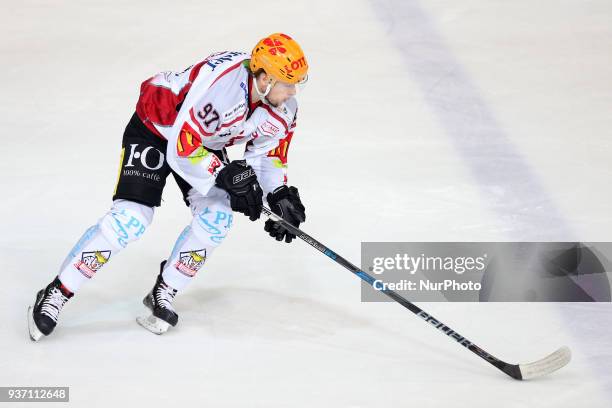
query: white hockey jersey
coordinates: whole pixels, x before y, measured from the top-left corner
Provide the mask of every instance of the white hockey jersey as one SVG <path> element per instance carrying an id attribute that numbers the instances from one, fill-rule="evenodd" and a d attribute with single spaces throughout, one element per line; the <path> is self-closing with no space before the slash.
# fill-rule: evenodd
<path id="1" fill-rule="evenodd" d="M 251 89 L 252 76 L 247 68 L 249 55 L 241 52 L 220 52 L 212 55 L 181 72 L 162 72 L 143 82 L 136 109 L 137 115 L 151 131 L 168 142 L 166 157 L 171 168 L 204 196 L 214 184 L 216 175 L 223 165 L 217 156 L 208 150 L 219 150 L 234 144 L 247 143 L 244 157 L 254 169 L 265 195 L 286 182 L 287 152 L 296 125 L 297 103 L 294 97 L 278 108 L 262 103 L 250 104 L 249 93 Z"/>

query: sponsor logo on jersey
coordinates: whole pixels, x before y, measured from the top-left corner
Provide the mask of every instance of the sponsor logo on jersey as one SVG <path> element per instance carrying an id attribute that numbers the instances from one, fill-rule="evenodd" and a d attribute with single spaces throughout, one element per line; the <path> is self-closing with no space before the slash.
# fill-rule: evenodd
<path id="1" fill-rule="evenodd" d="M 84 276 L 88 278 L 92 278 L 95 273 L 103 266 L 107 263 L 111 255 L 111 250 L 104 250 L 100 251 L 84 252 L 82 253 L 81 260 L 74 265 Z"/>
<path id="2" fill-rule="evenodd" d="M 246 101 L 242 101 L 236 105 L 225 112 L 223 113 L 222 118 L 223 116 L 223 121 L 227 121 L 228 122 L 235 118 L 240 116 L 245 113 L 246 109 Z"/>
<path id="3" fill-rule="evenodd" d="M 245 55 L 245 53 L 239 52 L 224 52 L 220 53 L 216 53 L 211 55 L 205 60 L 207 66 L 211 67 L 211 71 L 214 71 L 217 67 L 225 62 L 230 62 L 234 61 L 234 57 Z"/>
<path id="4" fill-rule="evenodd" d="M 218 170 L 221 166 L 221 163 L 219 159 L 216 155 L 213 155 L 211 161 L 210 165 L 208 167 L 208 171 L 211 175 L 215 175 L 215 177 L 218 172 Z"/>
<path id="5" fill-rule="evenodd" d="M 269 121 L 266 121 L 259 126 L 261 133 L 266 134 L 272 136 L 276 135 L 280 130 L 279 128 Z"/>
<path id="6" fill-rule="evenodd" d="M 179 135 L 177 139 L 177 152 L 180 157 L 187 157 L 191 155 L 196 149 L 202 145 L 201 139 L 197 132 L 186 122 L 184 122 Z"/>
<path id="7" fill-rule="evenodd" d="M 292 136 L 293 136 L 293 132 L 289 132 L 286 137 L 280 140 L 278 146 L 274 149 L 268 152 L 267 156 L 277 158 L 280 162 L 280 166 L 275 163 L 276 167 L 286 167 L 287 161 L 288 151 Z"/>
<path id="8" fill-rule="evenodd" d="M 183 252 L 180 252 L 179 259 L 175 265 L 175 267 L 178 271 L 187 276 L 192 277 L 197 273 L 204 263 L 206 259 L 206 249 L 198 249 L 200 250 L 195 250 Z"/>

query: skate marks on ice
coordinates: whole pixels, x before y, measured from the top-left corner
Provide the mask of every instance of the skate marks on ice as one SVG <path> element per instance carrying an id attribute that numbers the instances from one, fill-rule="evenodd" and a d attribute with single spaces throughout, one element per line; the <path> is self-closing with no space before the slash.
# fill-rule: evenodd
<path id="1" fill-rule="evenodd" d="M 211 327 L 219 337 L 238 338 L 245 335 L 284 340 L 304 339 L 332 335 L 338 330 L 355 328 L 360 329 L 371 325 L 372 321 L 368 320 L 339 307 L 309 298 L 288 295 L 271 290 L 255 288 L 226 286 L 190 291 L 177 298 L 176 307 L 183 320 L 181 324 L 196 325 L 202 327 Z"/>
<path id="2" fill-rule="evenodd" d="M 415 358 L 426 364 L 431 364 L 432 357 L 443 356 L 448 359 L 457 360 L 457 353 L 452 347 L 448 350 L 432 345 L 423 337 L 414 335 L 414 330 L 423 330 L 426 334 L 430 330 L 420 322 L 393 304 L 349 303 L 345 306 L 327 303 L 315 299 L 288 295 L 270 290 L 244 287 L 219 287 L 186 293 L 176 301 L 182 319 L 183 329 L 198 329 L 215 338 L 232 340 L 248 338 L 256 338 L 279 342 L 302 342 L 343 353 L 365 355 L 411 365 L 415 364 Z M 477 375 L 485 370 L 473 363 L 473 357 L 468 355 L 454 364 L 461 372 L 470 371 Z M 397 313 L 406 318 L 398 324 Z M 384 344 L 380 342 L 379 338 L 385 338 Z"/>
<path id="3" fill-rule="evenodd" d="M 416 1 L 370 0 L 372 7 L 387 30 L 388 35 L 399 50 L 413 81 L 420 87 L 422 96 L 438 120 L 457 152 L 469 168 L 488 206 L 506 224 L 509 237 L 513 239 L 535 238 L 546 239 L 570 238 L 574 233 L 524 156 L 518 150 L 469 75 L 435 26 L 434 22 Z"/>
<path id="4" fill-rule="evenodd" d="M 95 301 L 87 300 L 68 310 L 72 316 L 64 316 L 54 333 L 41 341 L 61 342 L 70 339 L 84 340 L 90 337 L 99 341 L 120 343 L 153 338 L 147 330 L 157 334 L 163 334 L 162 338 L 170 336 L 177 342 L 183 335 L 186 340 L 196 335 L 218 340 L 238 340 L 246 338 L 264 339 L 276 342 L 302 342 L 343 353 L 360 354 L 413 364 L 415 356 L 410 354 L 398 354 L 398 350 L 417 348 L 424 364 L 430 363 L 431 356 L 444 356 L 449 359 L 458 357 L 450 350 L 442 350 L 413 334 L 412 330 L 421 326 L 419 321 L 412 322 L 409 315 L 401 325 L 385 314 L 396 305 L 386 304 L 377 305 L 358 303 L 344 306 L 332 304 L 305 297 L 293 296 L 265 289 L 242 287 L 225 286 L 204 289 L 193 288 L 177 297 L 175 305 L 181 319 L 176 327 L 172 327 L 166 332 L 147 320 L 151 313 L 140 301 L 114 301 L 108 304 L 94 306 Z M 469 359 L 459 359 L 456 364 L 457 369 L 477 374 L 480 368 Z M 384 346 L 372 341 L 380 336 L 386 338 Z M 97 311 L 89 314 L 84 311 L 93 309 Z M 351 339 L 350 343 L 343 341 L 347 336 Z"/>

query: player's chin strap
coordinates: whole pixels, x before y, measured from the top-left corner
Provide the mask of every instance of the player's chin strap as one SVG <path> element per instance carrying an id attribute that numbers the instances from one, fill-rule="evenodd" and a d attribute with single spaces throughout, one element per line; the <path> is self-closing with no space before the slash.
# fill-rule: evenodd
<path id="1" fill-rule="evenodd" d="M 266 87 L 265 92 L 262 93 L 259 89 L 257 82 L 255 77 L 253 77 L 254 81 L 254 87 L 256 92 L 260 98 L 261 100 L 265 100 L 266 97 L 269 93 L 275 81 L 273 80 L 269 82 L 268 83 Z"/>
<path id="2" fill-rule="evenodd" d="M 259 89 L 259 86 L 257 86 L 257 80 L 254 75 L 253 78 L 253 86 L 262 103 L 264 103 L 269 106 L 275 107 L 275 108 L 279 106 L 274 104 L 268 99 L 268 95 L 273 86 L 276 84 L 276 79 L 272 79 L 266 86 L 266 91 L 262 93 Z"/>

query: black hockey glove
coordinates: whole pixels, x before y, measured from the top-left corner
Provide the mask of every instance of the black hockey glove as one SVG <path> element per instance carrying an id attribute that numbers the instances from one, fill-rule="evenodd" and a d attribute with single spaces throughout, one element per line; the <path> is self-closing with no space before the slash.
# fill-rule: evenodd
<path id="1" fill-rule="evenodd" d="M 247 164 L 245 160 L 235 160 L 219 171 L 215 183 L 220 188 L 228 192 L 230 196 L 230 202 L 232 210 L 245 214 L 253 221 L 257 220 L 261 214 L 263 204 L 262 200 L 263 192 L 259 184 L 255 173 L 252 167 Z"/>
<path id="2" fill-rule="evenodd" d="M 296 187 L 283 185 L 277 188 L 266 196 L 272 212 L 281 217 L 295 227 L 299 227 L 300 223 L 305 221 L 305 208 L 300 199 L 298 191 Z M 284 239 L 288 244 L 297 236 L 290 232 L 279 222 L 268 219 L 265 224 L 264 228 L 271 236 L 280 241 Z"/>

